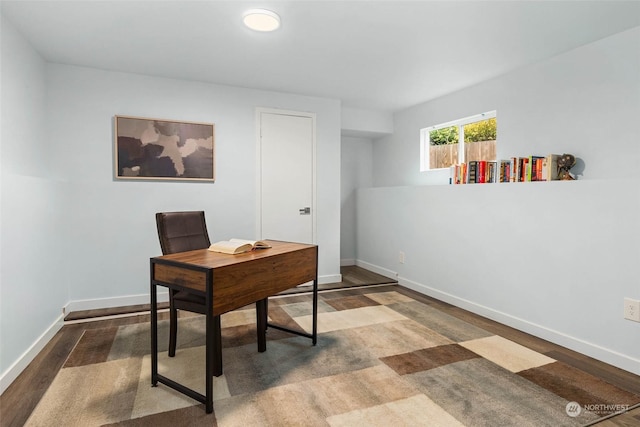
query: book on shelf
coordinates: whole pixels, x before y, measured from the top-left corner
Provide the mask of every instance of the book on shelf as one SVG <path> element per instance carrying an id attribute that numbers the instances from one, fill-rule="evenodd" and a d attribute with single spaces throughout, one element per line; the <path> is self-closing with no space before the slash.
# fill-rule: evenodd
<path id="1" fill-rule="evenodd" d="M 527 180 L 527 176 L 528 176 L 530 172 L 529 167 L 529 158 L 527 157 L 519 157 L 518 160 L 518 175 L 517 182 L 526 182 Z"/>
<path id="2" fill-rule="evenodd" d="M 485 182 L 490 183 L 494 183 L 498 182 L 497 179 L 497 170 L 498 166 L 496 161 L 488 161 L 487 164 L 487 173 L 486 177 Z"/>
<path id="3" fill-rule="evenodd" d="M 456 164 L 450 167 L 450 184 L 462 184 L 466 183 L 466 163 Z"/>
<path id="4" fill-rule="evenodd" d="M 470 183 L 477 183 L 478 173 L 478 162 L 476 161 L 469 161 L 468 164 L 468 171 L 467 182 Z"/>
<path id="5" fill-rule="evenodd" d="M 555 180 L 559 180 L 558 171 L 558 159 L 562 156 L 557 154 L 551 154 L 546 156 L 543 162 L 542 173 L 544 180 L 548 181 Z"/>
<path id="6" fill-rule="evenodd" d="M 477 161 L 478 165 L 476 173 L 476 183 L 485 183 L 486 181 L 487 169 L 487 162 L 485 161 Z"/>
<path id="7" fill-rule="evenodd" d="M 511 175 L 512 161 L 510 160 L 500 160 L 499 165 L 499 172 L 498 182 L 502 183 L 511 182 Z"/>
<path id="8" fill-rule="evenodd" d="M 509 182 L 516 182 L 518 181 L 519 171 L 519 165 L 518 158 L 516 157 L 511 157 L 510 160 L 511 165 L 510 170 L 510 178 Z"/>
<path id="9" fill-rule="evenodd" d="M 529 156 L 529 167 L 527 181 L 543 181 L 542 173 L 543 167 L 543 162 L 545 158 L 544 156 Z"/>
<path id="10" fill-rule="evenodd" d="M 242 239 L 233 238 L 227 241 L 221 241 L 213 243 L 208 249 L 210 251 L 228 254 L 237 254 L 247 252 L 256 249 L 264 249 L 272 247 L 264 241 L 258 241 Z"/>

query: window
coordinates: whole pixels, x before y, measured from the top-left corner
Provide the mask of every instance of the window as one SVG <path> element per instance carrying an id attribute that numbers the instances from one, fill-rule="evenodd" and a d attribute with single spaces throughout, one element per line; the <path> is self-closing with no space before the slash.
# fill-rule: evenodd
<path id="1" fill-rule="evenodd" d="M 421 171 L 447 168 L 456 164 L 478 160 L 495 161 L 496 157 L 497 122 L 496 111 L 492 111 L 422 129 L 421 130 Z M 461 139 L 465 144 L 458 144 Z"/>

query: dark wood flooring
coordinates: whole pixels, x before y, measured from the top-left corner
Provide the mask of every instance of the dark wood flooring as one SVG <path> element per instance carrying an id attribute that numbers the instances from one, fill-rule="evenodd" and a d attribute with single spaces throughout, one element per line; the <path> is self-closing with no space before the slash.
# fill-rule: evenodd
<path id="1" fill-rule="evenodd" d="M 23 426 L 84 332 L 91 329 L 113 327 L 150 321 L 148 306 L 134 307 L 139 313 L 128 316 L 102 319 L 89 319 L 97 315 L 106 316 L 131 312 L 134 308 L 80 313 L 70 313 L 71 319 L 79 319 L 83 317 L 90 321 L 78 321 L 66 323 L 63 327 L 0 397 L 0 426 Z M 448 304 L 394 284 L 395 281 L 357 267 L 342 267 L 343 283 L 323 287 L 322 292 L 330 292 L 340 287 L 342 295 L 359 295 L 366 293 L 394 290 L 430 305 L 446 313 L 556 359 L 596 376 L 622 389 L 640 395 L 640 377 L 547 341 L 538 338 Z M 623 427 L 640 426 L 640 406 L 627 412 L 593 424 L 599 427 Z M 159 312 L 159 320 L 168 318 L 168 312 Z M 367 285 L 389 283 L 393 284 L 372 287 Z M 302 287 L 298 292 L 306 291 Z"/>

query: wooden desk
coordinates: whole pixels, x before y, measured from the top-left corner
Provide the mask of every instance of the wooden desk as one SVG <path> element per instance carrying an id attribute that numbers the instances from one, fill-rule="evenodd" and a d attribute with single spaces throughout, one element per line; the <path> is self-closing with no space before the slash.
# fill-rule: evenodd
<path id="1" fill-rule="evenodd" d="M 266 329 L 270 327 L 310 338 L 315 346 L 317 342 L 317 246 L 313 245 L 275 241 L 268 241 L 272 247 L 235 255 L 221 254 L 204 249 L 150 258 L 151 322 L 151 382 L 154 387 L 160 382 L 205 404 L 207 413 L 213 412 L 213 376 L 222 376 L 222 357 L 220 315 L 255 302 L 256 306 L 258 352 L 266 351 Z M 157 286 L 186 291 L 205 297 L 207 306 L 212 308 L 205 314 L 206 322 L 206 396 L 158 373 L 157 302 Z M 267 323 L 268 297 L 288 289 L 313 280 L 313 325 L 311 334 Z"/>

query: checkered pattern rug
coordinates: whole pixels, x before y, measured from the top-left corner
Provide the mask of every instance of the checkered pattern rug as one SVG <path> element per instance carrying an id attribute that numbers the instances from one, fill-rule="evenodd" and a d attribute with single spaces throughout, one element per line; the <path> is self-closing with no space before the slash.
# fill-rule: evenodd
<path id="1" fill-rule="evenodd" d="M 317 347 L 308 339 L 269 329 L 266 353 L 257 353 L 254 307 L 248 307 L 223 315 L 223 375 L 214 379 L 214 413 L 206 414 L 201 404 L 160 384 L 154 388 L 150 386 L 149 323 L 144 323 L 86 331 L 28 421 L 28 426 L 100 426 L 104 425 L 141 426 L 407 426 L 580 426 L 600 418 L 614 409 L 638 404 L 640 397 L 613 386 L 593 376 L 394 291 L 373 291 L 355 296 L 347 292 L 324 293 L 319 295 L 319 334 Z M 168 321 L 159 322 L 160 345 L 159 372 L 204 393 L 204 317 L 190 316 L 179 320 L 178 349 L 175 358 L 167 358 Z M 269 320 L 286 326 L 311 330 L 311 297 L 307 295 L 270 299 Z"/>

